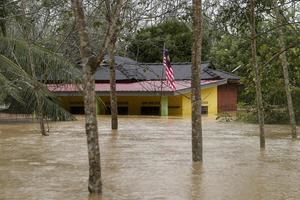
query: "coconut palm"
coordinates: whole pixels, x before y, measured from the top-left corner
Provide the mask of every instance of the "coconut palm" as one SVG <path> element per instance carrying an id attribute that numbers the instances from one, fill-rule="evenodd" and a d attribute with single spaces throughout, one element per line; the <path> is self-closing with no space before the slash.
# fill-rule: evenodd
<path id="1" fill-rule="evenodd" d="M 10 104 L 9 110 L 33 114 L 34 112 L 39 120 L 42 134 L 47 136 L 44 126 L 44 119 L 61 120 L 66 120 L 75 119 L 72 115 L 60 106 L 57 97 L 49 91 L 46 84 L 49 83 L 69 83 L 71 82 L 76 83 L 80 82 L 80 72 L 75 66 L 59 55 L 39 46 L 30 44 L 25 41 L 4 37 L 0 37 L 0 89 L 3 94 L 6 94 L 5 102 Z"/>

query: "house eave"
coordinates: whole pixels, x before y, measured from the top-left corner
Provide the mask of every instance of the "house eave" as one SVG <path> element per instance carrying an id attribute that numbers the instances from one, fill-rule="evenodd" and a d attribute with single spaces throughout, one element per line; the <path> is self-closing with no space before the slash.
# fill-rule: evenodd
<path id="1" fill-rule="evenodd" d="M 220 85 L 224 85 L 228 83 L 228 80 L 227 79 L 221 80 L 219 80 L 221 81 L 209 83 L 201 86 L 201 89 L 206 89 L 219 86 Z M 190 93 L 191 91 L 191 86 L 190 88 L 182 89 L 183 90 L 178 90 L 176 91 L 174 96 L 182 95 L 183 94 Z"/>

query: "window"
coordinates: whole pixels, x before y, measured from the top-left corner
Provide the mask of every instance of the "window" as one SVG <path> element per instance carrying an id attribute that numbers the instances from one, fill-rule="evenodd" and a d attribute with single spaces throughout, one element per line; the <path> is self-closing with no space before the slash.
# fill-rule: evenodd
<path id="1" fill-rule="evenodd" d="M 121 115 L 128 115 L 128 107 L 123 106 L 119 106 L 121 107 L 118 107 L 118 114 Z"/>
<path id="2" fill-rule="evenodd" d="M 128 115 L 128 107 L 122 106 L 118 106 L 118 115 Z M 110 115 L 111 114 L 111 110 L 110 107 L 107 106 L 105 110 L 105 115 Z"/>
<path id="3" fill-rule="evenodd" d="M 70 113 L 73 114 L 84 114 L 84 106 L 71 106 L 70 109 Z"/>
<path id="4" fill-rule="evenodd" d="M 208 114 L 208 106 L 202 106 L 201 109 L 201 114 Z"/>
<path id="5" fill-rule="evenodd" d="M 149 106 L 145 107 L 147 106 L 142 106 L 141 109 L 141 115 L 160 115 L 160 107 L 153 106 L 147 107 Z"/>

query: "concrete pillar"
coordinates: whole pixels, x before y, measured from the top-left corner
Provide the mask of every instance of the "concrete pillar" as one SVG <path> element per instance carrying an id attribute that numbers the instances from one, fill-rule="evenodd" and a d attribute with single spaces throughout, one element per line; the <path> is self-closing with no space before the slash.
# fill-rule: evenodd
<path id="1" fill-rule="evenodd" d="M 168 96 L 161 96 L 160 109 L 161 116 L 168 116 Z"/>

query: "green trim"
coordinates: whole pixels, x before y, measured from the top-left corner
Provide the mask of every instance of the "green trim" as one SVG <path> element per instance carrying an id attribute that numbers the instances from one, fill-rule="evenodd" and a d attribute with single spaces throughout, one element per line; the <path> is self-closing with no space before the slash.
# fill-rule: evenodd
<path id="1" fill-rule="evenodd" d="M 160 105 L 161 116 L 168 116 L 168 96 L 161 96 L 161 100 Z"/>
<path id="2" fill-rule="evenodd" d="M 96 114 L 99 115 L 101 114 L 101 109 L 100 106 L 101 108 L 100 104 L 96 98 Z"/>

